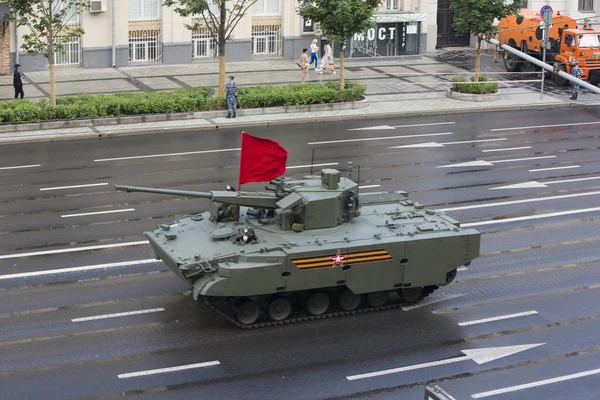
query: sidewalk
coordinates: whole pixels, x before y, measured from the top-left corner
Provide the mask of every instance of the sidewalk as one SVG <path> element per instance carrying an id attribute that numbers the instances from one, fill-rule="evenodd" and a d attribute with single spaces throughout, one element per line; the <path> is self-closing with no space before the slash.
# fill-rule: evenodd
<path id="1" fill-rule="evenodd" d="M 241 109 L 236 119 L 225 119 L 226 111 L 162 115 L 149 115 L 98 120 L 55 122 L 42 124 L 10 125 L 0 126 L 0 143 L 97 137 L 141 133 L 201 130 L 238 126 L 242 127 L 305 122 L 375 118 L 524 109 L 539 109 L 562 106 L 585 105 L 598 98 L 582 90 L 579 101 L 573 104 L 569 99 L 568 88 L 559 88 L 548 82 L 544 96 L 540 99 L 539 82 L 522 82 L 539 77 L 504 74 L 503 62 L 494 63 L 491 52 L 482 58 L 482 71 L 500 81 L 500 101 L 477 103 L 447 98 L 445 92 L 454 76 L 464 75 L 474 71 L 474 50 L 469 48 L 436 51 L 432 54 L 402 57 L 394 60 L 366 59 L 352 59 L 345 64 L 346 79 L 368 84 L 366 99 L 362 102 L 348 104 L 249 110 Z M 219 66 L 214 62 L 200 62 L 193 64 L 141 66 L 112 69 L 58 69 L 56 74 L 58 96 L 82 93 L 112 93 L 121 91 L 168 90 L 193 86 L 216 86 Z M 300 71 L 292 60 L 270 60 L 247 62 L 231 62 L 227 64 L 227 73 L 235 73 L 238 85 L 288 84 L 300 81 Z M 25 86 L 26 98 L 43 98 L 49 87 L 47 72 L 24 73 L 31 83 Z M 13 97 L 12 77 L 0 77 L 0 100 Z M 324 71 L 322 76 L 310 70 L 307 81 L 318 82 L 339 79 L 339 71 L 336 76 Z"/>

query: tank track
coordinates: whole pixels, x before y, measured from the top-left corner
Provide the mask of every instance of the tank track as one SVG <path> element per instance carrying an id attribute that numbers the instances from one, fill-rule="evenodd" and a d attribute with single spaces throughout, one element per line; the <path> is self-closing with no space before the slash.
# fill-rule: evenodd
<path id="1" fill-rule="evenodd" d="M 231 313 L 221 309 L 216 305 L 211 297 L 205 297 L 205 303 L 219 315 L 226 319 L 238 327 L 244 329 L 255 329 L 272 327 L 282 325 L 311 321 L 315 320 L 326 319 L 372 312 L 384 311 L 398 308 L 404 306 L 418 303 L 438 289 L 438 286 L 426 286 L 419 300 L 412 302 L 403 302 L 400 298 L 388 301 L 385 305 L 377 307 L 371 307 L 361 304 L 357 309 L 349 311 L 342 311 L 337 304 L 333 305 L 327 313 L 317 316 L 310 315 L 302 310 L 296 311 L 293 315 L 286 319 L 281 321 L 276 321 L 268 320 L 266 315 L 262 315 L 260 320 L 253 324 L 243 324 L 236 320 L 232 312 Z"/>

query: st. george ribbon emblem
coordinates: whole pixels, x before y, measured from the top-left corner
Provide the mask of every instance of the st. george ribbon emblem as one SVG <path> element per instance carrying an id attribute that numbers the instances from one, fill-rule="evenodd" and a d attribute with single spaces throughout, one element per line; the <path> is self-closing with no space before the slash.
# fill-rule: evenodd
<path id="1" fill-rule="evenodd" d="M 342 255 L 341 254 L 340 250 L 338 249 L 337 253 L 335 256 L 331 257 L 333 261 L 333 263 L 332 267 L 334 267 L 338 265 L 343 266 L 343 261 L 346 256 Z"/>

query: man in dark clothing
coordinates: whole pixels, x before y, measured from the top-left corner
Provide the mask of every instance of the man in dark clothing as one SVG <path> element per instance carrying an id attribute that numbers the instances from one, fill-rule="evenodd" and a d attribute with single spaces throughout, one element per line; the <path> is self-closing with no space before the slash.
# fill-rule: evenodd
<path id="1" fill-rule="evenodd" d="M 15 64 L 15 69 L 13 79 L 13 84 L 15 91 L 15 99 L 17 99 L 19 95 L 20 95 L 21 100 L 24 96 L 23 85 L 22 78 L 23 80 L 23 75 L 20 71 L 20 64 Z"/>

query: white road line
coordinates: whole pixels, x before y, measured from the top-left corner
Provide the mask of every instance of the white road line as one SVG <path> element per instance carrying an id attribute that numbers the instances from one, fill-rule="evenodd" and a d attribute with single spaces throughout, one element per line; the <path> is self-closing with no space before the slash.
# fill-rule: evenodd
<path id="1" fill-rule="evenodd" d="M 174 153 L 158 154 L 138 156 L 124 157 L 115 158 L 99 159 L 94 160 L 94 162 L 101 162 L 123 160 L 140 159 L 144 158 L 163 157 L 180 156 L 184 155 L 203 154 L 223 152 L 227 152 L 240 151 L 242 148 L 232 148 L 230 149 L 220 149 L 200 151 L 185 152 L 179 153 Z"/>
<path id="2" fill-rule="evenodd" d="M 592 180 L 596 180 L 600 179 L 600 176 L 596 176 L 598 177 L 579 178 L 566 180 L 559 180 L 555 181 L 545 182 L 545 185 L 551 184 L 564 183 L 576 182 Z"/>
<path id="3" fill-rule="evenodd" d="M 528 171 L 530 172 L 534 172 L 547 171 L 557 170 L 568 169 L 577 168 L 581 167 L 578 165 L 574 165 L 572 166 L 554 167 L 550 168 L 534 169 Z"/>
<path id="4" fill-rule="evenodd" d="M 322 163 L 320 164 L 314 164 L 312 165 L 313 167 L 328 166 L 338 165 L 338 163 Z M 296 166 L 287 166 L 286 169 L 294 169 L 311 167 L 311 165 L 300 165 Z"/>
<path id="5" fill-rule="evenodd" d="M 150 309 L 119 313 L 94 316 L 86 317 L 71 319 L 72 322 L 82 322 L 96 320 L 104 319 L 121 317 L 126 316 L 138 315 L 152 313 L 165 311 L 165 308 L 153 308 L 155 309 Z"/>
<path id="6" fill-rule="evenodd" d="M 130 209 L 111 210 L 95 212 L 84 213 L 61 215 L 62 218 L 76 217 L 81 216 L 97 215 L 104 214 L 117 213 L 133 211 L 136 210 L 133 208 L 128 208 Z"/>
<path id="7" fill-rule="evenodd" d="M 542 156 L 538 157 L 530 157 L 526 158 L 512 159 L 502 160 L 488 161 L 494 164 L 499 163 L 512 162 L 529 160 L 544 159 L 555 158 L 558 156 Z"/>
<path id="8" fill-rule="evenodd" d="M 381 137 L 369 138 L 351 139 L 339 140 L 316 142 L 309 142 L 308 145 L 327 144 L 338 143 L 342 143 L 357 142 L 366 141 L 385 140 L 390 139 L 413 138 L 432 136 L 451 135 L 453 132 L 449 132 L 445 133 L 422 134 L 410 135 L 395 136 Z"/>
<path id="9" fill-rule="evenodd" d="M 482 398 L 521 390 L 530 388 L 537 387 L 564 381 L 600 374 L 600 368 L 596 369 L 568 375 L 561 376 L 544 380 L 537 381 L 519 385 L 504 388 L 475 394 L 471 395 L 472 398 Z"/>
<path id="10" fill-rule="evenodd" d="M 482 142 L 501 141 L 508 140 L 505 138 L 499 138 L 495 139 L 487 139 L 475 140 L 463 141 L 449 142 L 439 143 L 443 145 L 460 144 L 477 143 Z"/>
<path id="11" fill-rule="evenodd" d="M 467 326 L 491 322 L 508 319 L 537 314 L 538 312 L 534 310 L 530 311 L 499 316 L 486 318 L 475 320 L 467 321 L 458 323 L 459 326 Z"/>
<path id="12" fill-rule="evenodd" d="M 432 297 L 428 297 L 424 300 L 419 303 L 413 305 L 400 307 L 404 311 L 408 311 L 414 309 L 423 307 L 428 305 L 437 303 L 455 298 L 464 296 L 464 294 L 441 294 Z"/>
<path id="13" fill-rule="evenodd" d="M 600 122 L 587 122 L 583 123 L 574 123 L 564 124 L 548 125 L 532 126 L 528 126 L 509 128 L 505 128 L 491 129 L 490 131 L 494 132 L 495 131 L 508 131 L 512 130 L 529 129 L 539 128 L 558 127 L 570 126 L 589 125 L 595 125 L 600 124 Z"/>
<path id="14" fill-rule="evenodd" d="M 18 166 L 4 167 L 0 167 L 0 170 L 7 170 L 14 169 L 29 168 L 38 167 L 42 166 L 39 164 L 35 164 L 37 165 L 26 165 Z"/>
<path id="15" fill-rule="evenodd" d="M 184 370 L 196 368 L 199 368 L 216 365 L 218 365 L 221 363 L 218 361 L 209 361 L 211 362 L 206 362 L 179 366 L 173 367 L 150 370 L 122 374 L 118 375 L 118 378 L 126 378 L 157 374 L 162 373 Z"/>
<path id="16" fill-rule="evenodd" d="M 95 184 L 86 184 L 80 185 L 66 186 L 58 187 L 40 188 L 40 191 L 57 190 L 67 189 L 76 188 L 92 187 L 97 186 L 104 186 L 110 184 L 108 183 L 97 183 Z"/>
<path id="17" fill-rule="evenodd" d="M 490 152 L 507 151 L 511 151 L 525 149 L 529 149 L 532 147 L 530 146 L 525 146 L 523 147 L 506 148 L 496 149 L 492 149 L 482 150 L 482 152 Z"/>
<path id="18" fill-rule="evenodd" d="M 403 367 L 400 367 L 391 369 L 356 375 L 346 377 L 349 381 L 368 378 L 391 374 L 432 367 L 448 364 L 469 360 L 471 359 L 470 356 L 465 355 L 465 356 L 456 357 L 442 360 L 429 362 L 420 364 Z"/>
<path id="19" fill-rule="evenodd" d="M 594 207 L 596 208 L 579 209 L 566 211 L 535 215 L 519 217 L 494 220 L 482 221 L 470 223 L 461 224 L 461 227 L 470 227 L 486 225 L 505 223 L 521 221 L 539 219 L 561 216 L 592 212 L 600 211 L 600 207 Z"/>
<path id="20" fill-rule="evenodd" d="M 363 189 L 374 188 L 380 187 L 380 185 L 366 185 L 364 186 L 359 186 L 359 189 Z"/>
<path id="21" fill-rule="evenodd" d="M 106 269 L 122 267 L 141 264 L 159 263 L 163 261 L 152 259 L 143 259 L 141 260 L 137 260 L 93 265 L 47 270 L 2 275 L 0 275 L 0 280 L 6 280 L 20 278 L 26 278 L 36 276 L 42 276 L 56 274 L 79 272 L 102 269 Z"/>
<path id="22" fill-rule="evenodd" d="M 388 125 L 374 126 L 359 128 L 348 129 L 348 131 L 359 130 L 392 130 L 396 128 L 416 127 L 427 126 L 433 126 L 442 125 L 455 124 L 455 122 L 440 122 L 436 123 L 416 124 L 407 125 L 391 126 Z"/>
<path id="23" fill-rule="evenodd" d="M 554 200 L 587 196 L 599 195 L 600 191 L 593 191 L 595 192 L 579 193 L 575 194 L 561 195 L 546 197 L 534 198 L 519 200 L 502 202 L 483 204 L 472 205 L 466 206 L 456 207 L 441 209 L 439 211 L 447 212 L 452 211 L 459 211 L 473 209 L 502 206 L 517 204 L 528 203 L 540 201 L 545 201 Z"/>
<path id="24" fill-rule="evenodd" d="M 85 271 L 103 269 L 116 268 L 121 267 L 142 264 L 159 263 L 163 261 L 152 259 L 145 259 L 143 260 L 138 260 L 94 265 L 48 270 L 29 272 L 12 274 L 0 275 L 0 280 L 6 280 L 18 278 L 26 278 L 36 276 L 40 276 L 56 274 L 68 273 Z"/>
<path id="25" fill-rule="evenodd" d="M 147 245 L 149 242 L 146 240 L 140 241 L 117 243 L 111 244 L 80 247 L 62 249 L 41 251 L 24 253 L 20 253 L 4 255 L 0 255 L 0 259 L 10 259 L 28 257 L 42 255 L 49 255 L 66 253 L 86 251 L 92 250 L 96 250 L 120 247 L 125 247 L 141 245 Z"/>

